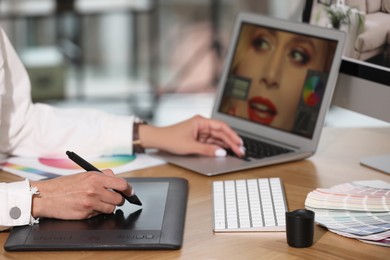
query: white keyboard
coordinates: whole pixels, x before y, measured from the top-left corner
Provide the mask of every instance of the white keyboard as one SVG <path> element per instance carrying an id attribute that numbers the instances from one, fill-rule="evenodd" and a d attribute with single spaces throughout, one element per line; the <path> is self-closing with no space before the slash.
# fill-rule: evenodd
<path id="1" fill-rule="evenodd" d="M 213 190 L 214 232 L 231 232 L 254 231 L 285 231 L 285 213 L 287 210 L 287 205 L 282 183 L 280 178 L 262 178 L 258 179 L 229 180 L 221 181 L 213 181 Z"/>

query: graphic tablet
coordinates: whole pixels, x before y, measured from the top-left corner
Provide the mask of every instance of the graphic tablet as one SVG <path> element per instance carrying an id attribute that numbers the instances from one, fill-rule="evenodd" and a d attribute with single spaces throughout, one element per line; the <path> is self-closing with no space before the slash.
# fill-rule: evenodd
<path id="1" fill-rule="evenodd" d="M 51 219 L 41 219 L 39 225 L 18 227 L 13 228 L 4 246 L 5 250 L 10 251 L 90 250 L 116 250 L 147 249 L 180 249 L 182 245 L 188 192 L 188 183 L 185 179 L 177 178 L 127 178 L 128 182 L 132 185 L 143 204 L 141 207 L 127 202 L 122 206 L 117 208 L 113 214 L 100 215 L 87 220 L 70 221 Z"/>

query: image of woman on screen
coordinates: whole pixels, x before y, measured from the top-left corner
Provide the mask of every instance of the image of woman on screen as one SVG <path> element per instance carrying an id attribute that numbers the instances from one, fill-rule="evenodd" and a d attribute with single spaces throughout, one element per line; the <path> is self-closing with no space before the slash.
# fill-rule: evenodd
<path id="1" fill-rule="evenodd" d="M 328 73 L 335 49 L 335 45 L 327 41 L 286 32 L 246 24 L 242 27 L 231 67 L 227 89 L 224 95 L 220 108 L 222 112 L 262 124 L 289 131 L 294 127 L 295 114 L 302 95 L 302 90 L 308 70 Z"/>

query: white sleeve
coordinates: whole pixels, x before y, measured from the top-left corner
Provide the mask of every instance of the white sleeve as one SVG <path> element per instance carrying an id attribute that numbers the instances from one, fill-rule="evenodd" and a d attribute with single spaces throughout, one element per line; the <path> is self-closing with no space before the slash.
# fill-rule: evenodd
<path id="1" fill-rule="evenodd" d="M 30 224 L 31 218 L 32 193 L 30 190 L 30 185 L 27 179 L 19 182 L 7 183 L 0 183 L 0 231 L 8 228 L 14 226 L 18 226 Z"/>
<path id="2" fill-rule="evenodd" d="M 65 156 L 66 150 L 73 150 L 81 154 L 96 155 L 119 153 L 132 153 L 132 138 L 133 116 L 121 116 L 110 114 L 95 110 L 77 109 L 60 109 L 42 104 L 33 104 L 31 100 L 29 76 L 1 27 L 0 28 L 0 150 L 0 155 L 36 156 Z"/>
<path id="3" fill-rule="evenodd" d="M 14 123 L 10 125 L 10 132 L 14 134 L 9 140 L 10 149 L 8 153 L 13 155 L 24 156 L 65 156 L 66 150 L 71 150 L 84 155 L 96 155 L 122 153 L 132 153 L 132 136 L 133 118 L 113 115 L 96 110 L 64 109 L 54 108 L 50 106 L 42 104 L 34 104 L 29 110 L 26 116 L 26 120 L 22 126 L 16 128 Z"/>

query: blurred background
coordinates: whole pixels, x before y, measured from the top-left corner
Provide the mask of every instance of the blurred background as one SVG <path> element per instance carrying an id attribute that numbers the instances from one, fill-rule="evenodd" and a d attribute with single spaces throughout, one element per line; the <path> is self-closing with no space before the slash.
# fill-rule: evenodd
<path id="1" fill-rule="evenodd" d="M 215 92 L 235 17 L 241 11 L 253 12 L 297 21 L 301 20 L 305 0 L 246 0 L 242 1 L 224 0 L 35 0 L 0 0 L 0 22 L 26 67 L 31 80 L 33 101 L 47 103 L 61 107 L 83 107 L 96 108 L 118 114 L 135 114 L 157 125 L 165 125 L 177 122 L 196 114 L 210 116 Z M 340 109 L 332 108 L 327 119 L 327 126 L 340 126 L 381 125 L 382 122 Z"/>

